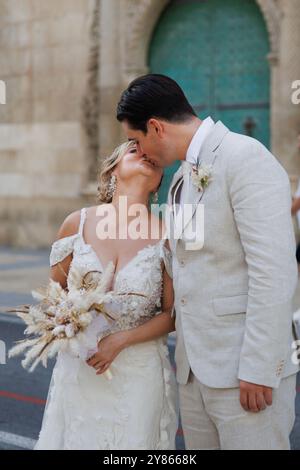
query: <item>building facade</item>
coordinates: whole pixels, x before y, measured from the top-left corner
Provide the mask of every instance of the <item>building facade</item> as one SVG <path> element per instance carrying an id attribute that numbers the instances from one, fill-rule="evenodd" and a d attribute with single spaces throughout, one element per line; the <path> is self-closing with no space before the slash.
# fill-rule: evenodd
<path id="1" fill-rule="evenodd" d="M 300 106 L 292 102 L 292 83 L 300 79 L 300 17 L 299 0 L 56 0 L 49 2 L 38 0 L 0 0 L 0 79 L 6 83 L 6 105 L 0 105 L 0 243 L 35 247 L 49 245 L 66 214 L 95 200 L 97 170 L 100 160 L 125 138 L 115 117 L 115 110 L 121 92 L 133 78 L 150 71 L 169 75 L 179 82 L 200 117 L 211 116 L 222 121 L 235 131 L 253 135 L 270 148 L 289 173 L 293 189 L 300 175 L 300 157 L 296 142 L 300 131 Z M 163 201 L 174 168 L 167 170 L 160 196 Z"/>

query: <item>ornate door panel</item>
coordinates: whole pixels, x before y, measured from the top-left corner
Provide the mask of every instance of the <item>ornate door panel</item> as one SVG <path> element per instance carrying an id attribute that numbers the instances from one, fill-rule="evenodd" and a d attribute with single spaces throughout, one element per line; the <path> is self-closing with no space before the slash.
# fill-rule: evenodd
<path id="1" fill-rule="evenodd" d="M 215 120 L 221 119 L 231 130 L 253 136 L 268 146 L 269 142 L 269 86 L 270 78 L 267 57 L 269 50 L 268 35 L 264 21 L 257 3 L 253 0 L 173 0 L 162 15 L 155 29 L 149 51 L 149 65 L 152 72 L 165 74 L 175 79 L 183 88 L 187 97 L 200 117 L 204 118 L 209 115 Z M 160 193 L 160 202 L 165 201 L 172 174 L 178 166 L 177 162 L 173 167 L 166 169 L 164 180 Z"/>

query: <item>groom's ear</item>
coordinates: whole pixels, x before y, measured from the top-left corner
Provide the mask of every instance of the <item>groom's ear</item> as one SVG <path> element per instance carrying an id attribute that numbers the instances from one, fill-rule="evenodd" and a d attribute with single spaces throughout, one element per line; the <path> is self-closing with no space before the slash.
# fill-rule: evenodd
<path id="1" fill-rule="evenodd" d="M 163 122 L 154 118 L 151 118 L 148 122 L 148 130 L 152 129 L 151 130 L 159 137 L 163 137 L 162 136 L 164 132 L 164 127 Z"/>

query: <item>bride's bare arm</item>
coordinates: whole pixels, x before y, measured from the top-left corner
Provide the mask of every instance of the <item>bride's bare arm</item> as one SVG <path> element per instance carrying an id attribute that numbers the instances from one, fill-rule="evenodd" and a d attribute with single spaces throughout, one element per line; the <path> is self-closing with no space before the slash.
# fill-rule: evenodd
<path id="1" fill-rule="evenodd" d="M 172 280 L 164 268 L 163 279 L 162 313 L 160 313 L 144 324 L 140 326 L 124 332 L 124 337 L 125 347 L 138 343 L 158 338 L 159 337 L 175 330 L 175 318 L 171 316 L 174 301 L 173 284 Z"/>
<path id="2" fill-rule="evenodd" d="M 87 362 L 88 365 L 95 368 L 99 376 L 107 370 L 114 359 L 122 350 L 131 345 L 148 341 L 155 339 L 168 333 L 175 330 L 175 319 L 171 315 L 174 300 L 173 285 L 172 280 L 164 269 L 163 279 L 162 312 L 157 315 L 142 325 L 128 330 L 123 330 L 104 337 L 99 343 L 98 352 L 91 357 Z"/>

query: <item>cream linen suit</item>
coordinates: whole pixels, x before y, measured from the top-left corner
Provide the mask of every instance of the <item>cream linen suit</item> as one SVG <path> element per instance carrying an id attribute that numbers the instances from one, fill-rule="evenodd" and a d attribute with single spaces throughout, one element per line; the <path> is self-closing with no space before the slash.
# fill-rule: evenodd
<path id="1" fill-rule="evenodd" d="M 189 198 L 195 209 L 200 203 L 204 205 L 204 244 L 202 249 L 187 250 L 184 239 L 176 240 L 174 234 L 174 218 L 171 217 L 170 245 L 172 254 L 172 274 L 174 284 L 177 340 L 175 355 L 182 421 L 186 447 L 190 449 L 289 449 L 288 437 L 294 421 L 295 375 L 299 367 L 292 363 L 292 300 L 297 280 L 297 269 L 295 257 L 295 241 L 291 218 L 291 200 L 289 180 L 287 174 L 272 154 L 255 139 L 231 132 L 219 120 L 203 143 L 198 160 L 203 164 L 212 165 L 212 180 L 203 193 L 191 183 Z M 273 388 L 273 405 L 258 413 L 245 412 L 239 403 L 239 379 Z M 169 192 L 168 203 L 172 205 L 175 193 L 178 204 L 183 179 L 181 166 L 174 175 Z"/>

